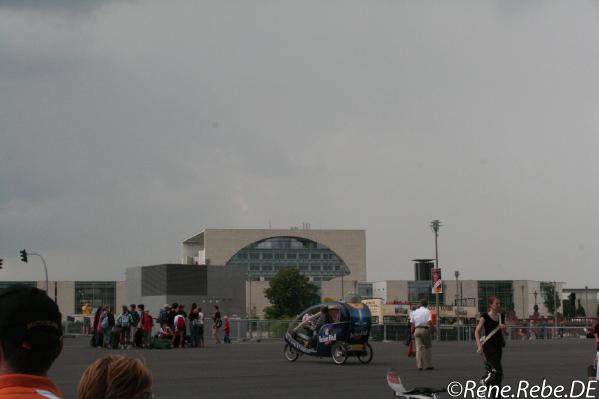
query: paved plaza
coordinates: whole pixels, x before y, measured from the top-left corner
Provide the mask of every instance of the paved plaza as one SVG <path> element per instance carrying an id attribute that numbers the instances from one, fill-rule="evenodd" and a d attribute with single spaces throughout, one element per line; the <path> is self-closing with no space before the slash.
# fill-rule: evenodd
<path id="1" fill-rule="evenodd" d="M 210 345 L 203 349 L 139 350 L 116 351 L 92 348 L 86 345 L 87 338 L 66 339 L 64 351 L 50 373 L 67 398 L 75 398 L 78 381 L 83 371 L 94 359 L 107 354 L 123 354 L 144 358 L 155 378 L 154 390 L 156 398 L 212 398 L 216 399 L 239 398 L 330 398 L 333 393 L 335 397 L 352 398 L 360 397 L 371 398 L 393 397 L 385 382 L 386 372 L 391 368 L 398 369 L 406 386 L 443 386 L 454 380 L 463 382 L 469 379 L 478 379 L 482 373 L 482 359 L 475 352 L 473 342 L 449 342 L 435 343 L 433 349 L 434 371 L 416 371 L 414 359 L 406 356 L 407 348 L 400 342 L 389 343 L 373 342 L 374 358 L 371 364 L 363 365 L 351 357 L 345 365 L 337 366 L 331 360 L 304 356 L 292 364 L 282 358 L 283 341 L 236 343 L 229 345 Z M 573 339 L 560 341 L 526 341 L 508 342 L 504 357 L 505 383 L 516 387 L 519 380 L 524 379 L 534 383 L 546 378 L 552 384 L 568 384 L 574 379 L 587 380 L 586 369 L 594 355 L 594 339 Z"/>

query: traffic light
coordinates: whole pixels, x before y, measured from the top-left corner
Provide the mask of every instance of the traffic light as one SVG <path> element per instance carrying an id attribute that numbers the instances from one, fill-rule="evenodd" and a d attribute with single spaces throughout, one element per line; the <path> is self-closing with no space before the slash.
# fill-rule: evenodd
<path id="1" fill-rule="evenodd" d="M 4 268 L 3 267 L 3 260 L 4 259 L 0 258 L 0 269 Z"/>
<path id="2" fill-rule="evenodd" d="M 25 249 L 24 249 L 20 251 L 21 261 L 26 263 L 28 262 L 27 253 Z"/>

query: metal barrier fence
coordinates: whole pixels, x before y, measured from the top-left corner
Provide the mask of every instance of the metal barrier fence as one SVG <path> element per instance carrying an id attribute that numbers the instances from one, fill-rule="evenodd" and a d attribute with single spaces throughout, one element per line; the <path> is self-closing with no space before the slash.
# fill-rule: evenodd
<path id="1" fill-rule="evenodd" d="M 230 338 L 239 341 L 277 339 L 282 339 L 286 331 L 298 321 L 294 320 L 275 320 L 230 318 L 231 329 Z M 591 326 L 570 326 L 566 327 L 544 326 L 508 326 L 506 340 L 561 339 L 581 339 L 591 335 Z M 371 328 L 370 339 L 374 341 L 405 341 L 410 330 L 408 323 L 388 323 L 386 324 L 373 324 Z M 474 341 L 475 325 L 440 325 L 441 341 Z M 83 333 L 83 327 L 84 323 L 82 315 L 69 315 L 63 326 L 65 335 L 79 335 Z M 204 339 L 210 339 L 212 332 L 212 320 L 206 317 L 204 325 Z M 159 331 L 160 325 L 154 324 L 153 335 Z M 432 329 L 433 338 L 436 339 L 436 330 Z M 221 326 L 220 336 L 222 339 L 223 331 Z M 90 317 L 90 324 L 93 324 L 93 317 Z"/>

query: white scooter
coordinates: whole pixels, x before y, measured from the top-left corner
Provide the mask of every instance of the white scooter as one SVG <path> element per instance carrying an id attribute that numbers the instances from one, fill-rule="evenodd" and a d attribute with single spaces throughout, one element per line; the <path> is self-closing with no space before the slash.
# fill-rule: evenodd
<path id="1" fill-rule="evenodd" d="M 395 397 L 407 399 L 440 399 L 440 393 L 446 392 L 446 388 L 439 388 L 419 387 L 408 390 L 403 385 L 399 375 L 396 370 L 392 369 L 387 373 L 387 382 L 389 386 L 393 391 Z"/>

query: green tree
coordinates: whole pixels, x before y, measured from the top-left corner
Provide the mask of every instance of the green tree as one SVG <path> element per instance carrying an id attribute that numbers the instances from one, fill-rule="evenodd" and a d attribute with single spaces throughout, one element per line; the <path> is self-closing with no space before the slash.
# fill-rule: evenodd
<path id="1" fill-rule="evenodd" d="M 576 294 L 572 291 L 568 296 L 568 300 L 564 302 L 564 306 L 563 308 L 565 317 L 571 317 L 569 318 L 575 317 L 576 313 Z"/>
<path id="2" fill-rule="evenodd" d="M 556 292 L 554 284 L 550 283 L 542 283 L 541 288 L 544 304 L 550 314 L 554 314 L 559 309 L 560 305 L 560 301 L 558 293 Z"/>
<path id="3" fill-rule="evenodd" d="M 302 275 L 298 268 L 282 268 L 270 282 L 269 287 L 265 289 L 265 295 L 272 305 L 265 309 L 267 319 L 279 319 L 285 317 L 294 317 L 308 307 L 316 304 L 320 302 L 320 298 L 318 294 L 318 287 L 310 283 L 308 278 Z"/>
<path id="4" fill-rule="evenodd" d="M 578 301 L 578 306 L 576 310 L 576 316 L 579 317 L 585 317 L 586 315 L 585 309 L 584 308 L 581 304 L 580 298 Z"/>

